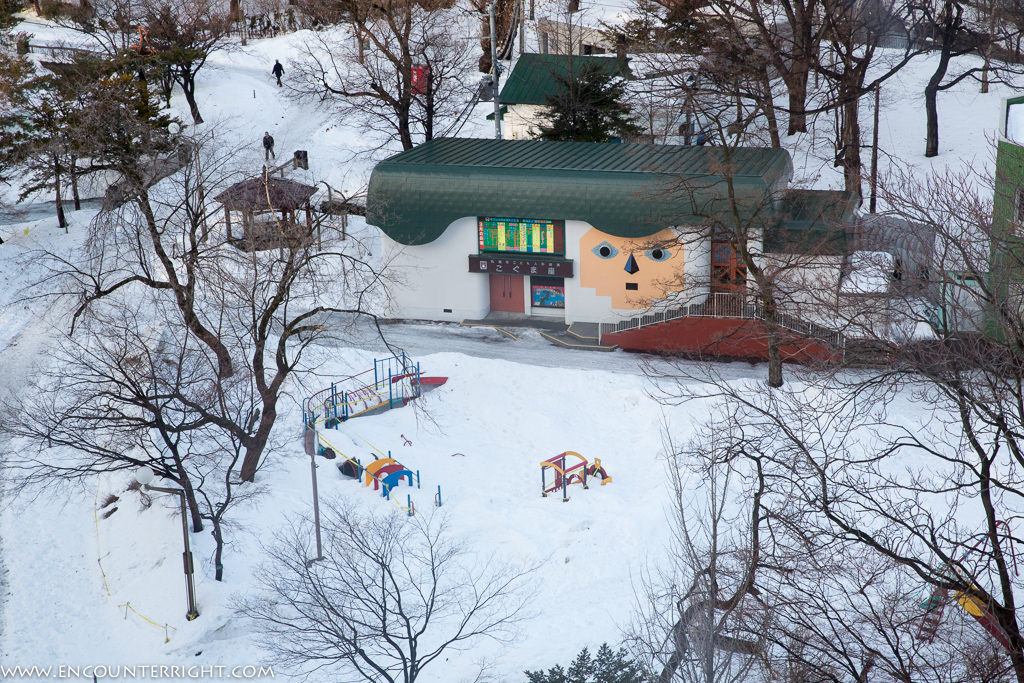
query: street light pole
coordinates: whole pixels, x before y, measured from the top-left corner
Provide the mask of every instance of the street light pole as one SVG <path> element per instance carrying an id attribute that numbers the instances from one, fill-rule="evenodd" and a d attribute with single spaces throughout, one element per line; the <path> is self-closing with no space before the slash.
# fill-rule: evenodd
<path id="1" fill-rule="evenodd" d="M 179 497 L 180 502 L 184 545 L 183 562 L 186 581 L 188 608 L 186 618 L 189 622 L 200 616 L 195 603 L 195 592 L 193 574 L 193 560 L 189 540 L 187 510 L 187 504 L 184 490 L 152 486 L 150 484 L 155 475 L 149 467 L 140 467 L 136 473 L 136 479 L 147 490 L 175 494 Z"/>
<path id="2" fill-rule="evenodd" d="M 314 563 L 323 559 L 319 507 L 318 496 L 317 473 L 316 474 L 317 466 L 315 460 L 318 450 L 318 437 L 315 428 L 307 428 L 304 439 L 304 446 L 306 454 L 310 455 L 311 463 L 311 472 L 314 514 L 315 533 L 317 548 L 317 558 L 307 561 L 307 568 Z"/>
<path id="3" fill-rule="evenodd" d="M 500 110 L 500 99 L 499 95 L 500 87 L 500 80 L 499 65 L 497 55 L 497 38 L 496 27 L 495 4 L 492 2 L 489 6 L 489 15 L 490 43 L 492 59 L 492 83 L 494 110 L 495 126 L 495 135 L 496 139 L 502 140 Z"/>
<path id="4" fill-rule="evenodd" d="M 321 533 L 320 518 L 318 499 L 317 474 L 317 466 L 315 460 L 315 454 L 310 454 L 313 498 L 315 531 L 317 550 L 317 557 L 314 561 L 319 561 L 323 560 Z"/>

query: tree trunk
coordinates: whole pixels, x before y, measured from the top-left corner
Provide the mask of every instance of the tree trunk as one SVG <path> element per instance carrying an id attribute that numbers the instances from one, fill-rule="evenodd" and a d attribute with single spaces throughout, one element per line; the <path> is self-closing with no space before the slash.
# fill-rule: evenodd
<path id="1" fill-rule="evenodd" d="M 59 227 L 68 231 L 68 225 L 65 214 L 62 201 L 61 170 L 59 159 L 55 153 L 53 157 L 55 196 L 55 204 Z"/>
<path id="2" fill-rule="evenodd" d="M 409 150 L 414 146 L 412 138 L 409 111 L 408 106 L 404 112 L 400 112 L 398 118 L 398 130 L 400 139 L 404 150 Z"/>
<path id="3" fill-rule="evenodd" d="M 481 56 L 478 61 L 478 71 L 481 73 L 490 73 L 492 65 L 491 50 L 491 42 L 489 37 L 481 40 L 480 44 L 482 52 Z M 481 21 L 481 35 L 489 35 L 490 29 L 489 19 L 486 18 Z"/>
<path id="4" fill-rule="evenodd" d="M 939 152 L 939 129 L 937 109 L 937 94 L 942 81 L 946 74 L 950 59 L 950 30 L 943 30 L 943 36 L 939 62 L 925 89 L 925 97 L 927 121 L 926 136 L 926 149 L 925 156 L 929 158 L 937 156 Z"/>
<path id="5" fill-rule="evenodd" d="M 767 338 L 768 350 L 768 386 L 774 388 L 783 387 L 783 379 L 781 355 L 781 341 L 778 323 L 777 305 L 771 293 L 767 293 L 762 296 L 762 303 L 764 310 L 764 321 Z"/>
<path id="6" fill-rule="evenodd" d="M 842 123 L 843 164 L 845 191 L 855 193 L 861 197 L 861 178 L 862 174 L 861 151 L 861 141 L 859 121 L 859 99 L 856 92 L 851 92 L 846 95 L 843 107 L 844 119 Z"/>
<path id="7" fill-rule="evenodd" d="M 276 419 L 276 396 L 263 398 L 263 408 L 259 426 L 255 435 L 248 439 L 240 473 L 241 480 L 245 482 L 253 482 L 263 452 L 269 438 L 270 432 Z"/>
<path id="8" fill-rule="evenodd" d="M 433 139 L 434 108 L 434 89 L 433 74 L 428 64 L 426 78 L 427 82 L 426 87 L 426 96 L 424 132 L 425 140 L 428 141 Z"/>
<path id="9" fill-rule="evenodd" d="M 797 133 L 807 132 L 805 111 L 808 79 L 808 72 L 805 66 L 802 71 L 791 72 L 790 76 L 786 81 L 789 97 L 789 117 L 787 135 L 791 136 Z"/>
<path id="10" fill-rule="evenodd" d="M 162 77 L 162 82 L 161 84 L 166 105 L 166 108 L 170 108 L 174 82 L 174 76 L 171 67 L 167 67 Z"/>
<path id="11" fill-rule="evenodd" d="M 196 126 L 204 122 L 200 112 L 194 96 L 195 86 L 195 75 L 189 70 L 183 69 L 179 71 L 179 83 L 182 87 L 187 102 L 190 108 L 190 113 Z"/>
<path id="12" fill-rule="evenodd" d="M 210 519 L 213 526 L 212 533 L 215 540 L 215 553 L 214 557 L 215 563 L 215 581 L 223 581 L 223 552 L 224 544 L 222 531 L 219 516 L 216 515 Z"/>
<path id="13" fill-rule="evenodd" d="M 75 211 L 81 210 L 81 204 L 78 183 L 78 176 L 76 166 L 76 157 L 71 155 L 70 176 Z"/>
<path id="14" fill-rule="evenodd" d="M 177 471 L 177 481 L 184 491 L 192 522 L 192 527 L 193 533 L 198 533 L 202 532 L 204 528 L 201 513 L 192 483 L 182 464 L 181 459 L 175 456 L 175 463 Z"/>
<path id="15" fill-rule="evenodd" d="M 771 145 L 772 148 L 781 148 L 781 143 L 771 86 L 771 82 L 766 70 L 761 76 L 762 83 L 761 87 L 763 92 L 762 96 L 764 113 L 767 121 Z"/>

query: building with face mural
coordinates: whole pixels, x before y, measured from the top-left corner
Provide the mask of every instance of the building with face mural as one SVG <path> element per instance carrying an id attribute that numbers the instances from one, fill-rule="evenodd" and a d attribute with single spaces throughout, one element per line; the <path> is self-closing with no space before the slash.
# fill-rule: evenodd
<path id="1" fill-rule="evenodd" d="M 742 148 L 730 150 L 727 165 L 721 148 L 631 144 L 473 139 L 437 139 L 378 163 L 371 176 L 367 200 L 367 223 L 380 229 L 384 261 L 403 283 L 391 293 L 396 318 L 457 321 L 483 318 L 492 313 L 540 316 L 568 322 L 596 322 L 649 310 L 674 300 L 700 301 L 715 293 L 743 292 L 747 289 L 746 272 L 728 239 L 709 228 L 722 213 L 770 227 L 783 224 L 785 197 L 793 170 L 789 153 L 781 149 Z M 760 235 L 751 245 L 761 251 Z M 728 183 L 721 169 L 729 168 Z"/>

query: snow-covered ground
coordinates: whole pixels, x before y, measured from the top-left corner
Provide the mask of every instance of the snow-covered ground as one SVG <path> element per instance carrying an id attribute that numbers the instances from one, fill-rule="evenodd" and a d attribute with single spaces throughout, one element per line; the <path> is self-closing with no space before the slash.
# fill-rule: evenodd
<path id="1" fill-rule="evenodd" d="M 634 604 L 634 581 L 645 564 L 658 558 L 668 540 L 668 487 L 660 455 L 663 426 L 669 425 L 677 441 L 685 440 L 693 423 L 707 415 L 707 407 L 695 402 L 668 410 L 651 398 L 640 355 L 596 354 L 555 348 L 529 332 L 517 343 L 489 329 L 403 324 L 390 329 L 402 347 L 414 354 L 426 374 L 450 378 L 415 407 L 350 421 L 346 427 L 360 439 L 337 435 L 352 456 L 373 459 L 361 438 L 422 474 L 422 488 L 411 491 L 420 514 L 446 513 L 455 533 L 479 553 L 542 565 L 530 581 L 535 615 L 523 624 L 521 638 L 502 651 L 490 645 L 456 655 L 426 671 L 423 680 L 453 683 L 474 678 L 476 660 L 494 660 L 487 673 L 497 680 L 522 681 L 521 671 L 568 661 L 582 647 L 616 642 Z M 235 666 L 257 664 L 262 656 L 252 641 L 251 628 L 231 611 L 230 596 L 251 590 L 253 569 L 262 559 L 260 541 L 289 520 L 311 512 L 309 464 L 301 448 L 301 413 L 295 403 L 283 409 L 277 425 L 292 445 L 271 454 L 260 478 L 269 491 L 251 507 L 236 512 L 225 561 L 225 582 L 213 581 L 211 535 L 193 534 L 200 619 L 186 622 L 179 519 L 171 499 L 157 495 L 153 507 L 144 510 L 137 493 L 127 491 L 131 474 L 101 477 L 79 490 L 43 491 L 35 498 L 4 498 L 0 513 L 0 666 L 118 665 Z M 262 164 L 261 134 L 271 131 L 282 159 L 294 149 L 310 150 L 310 175 L 350 192 L 362 187 L 372 166 L 368 142 L 359 131 L 325 111 L 288 99 L 269 74 L 275 58 L 291 70 L 301 32 L 218 53 L 199 76 L 197 98 L 208 127 L 219 127 L 226 143 L 248 145 L 246 164 L 255 169 Z M 970 80 L 940 95 L 941 156 L 924 160 L 923 83 L 935 62 L 923 56 L 883 88 L 879 139 L 884 156 L 921 170 L 970 164 L 992 171 L 1001 100 L 1011 91 L 1000 85 L 984 96 Z M 59 231 L 42 200 L 21 217 L 7 217 L 0 235 L 0 389 L 15 390 L 30 385 L 36 365 L 47 362 L 48 312 L 15 296 L 37 273 L 21 258 L 37 245 L 73 252 L 96 208 L 71 213 L 69 234 Z M 570 503 L 540 496 L 540 462 L 567 449 L 601 460 L 615 481 L 607 486 L 575 487 Z M 841 175 L 830 165 L 833 150 L 800 135 L 788 141 L 800 176 L 821 188 L 841 186 Z M 371 510 L 394 506 L 320 461 L 320 496 L 343 498 Z M 369 342 L 326 350 L 325 376 L 342 375 L 375 357 Z M 21 25 L 41 42 L 65 38 L 67 32 L 38 22 Z M 734 382 L 763 377 L 764 369 L 735 362 L 724 370 Z M 481 106 L 461 135 L 488 135 L 487 106 Z M 117 511 L 106 519 L 96 506 L 110 494 L 118 496 Z M 184 98 L 177 92 L 173 109 L 187 121 Z M 440 485 L 445 506 L 434 511 L 431 501 Z M 334 680 L 326 670 L 310 680 Z"/>

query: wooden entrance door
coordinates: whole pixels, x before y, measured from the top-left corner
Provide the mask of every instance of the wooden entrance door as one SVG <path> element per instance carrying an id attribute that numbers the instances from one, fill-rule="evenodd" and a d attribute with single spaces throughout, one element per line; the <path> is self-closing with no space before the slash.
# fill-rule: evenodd
<path id="1" fill-rule="evenodd" d="M 523 276 L 519 275 L 496 274 L 492 273 L 489 277 L 490 291 L 490 311 L 497 311 L 521 313 L 525 313 L 525 301 Z"/>

